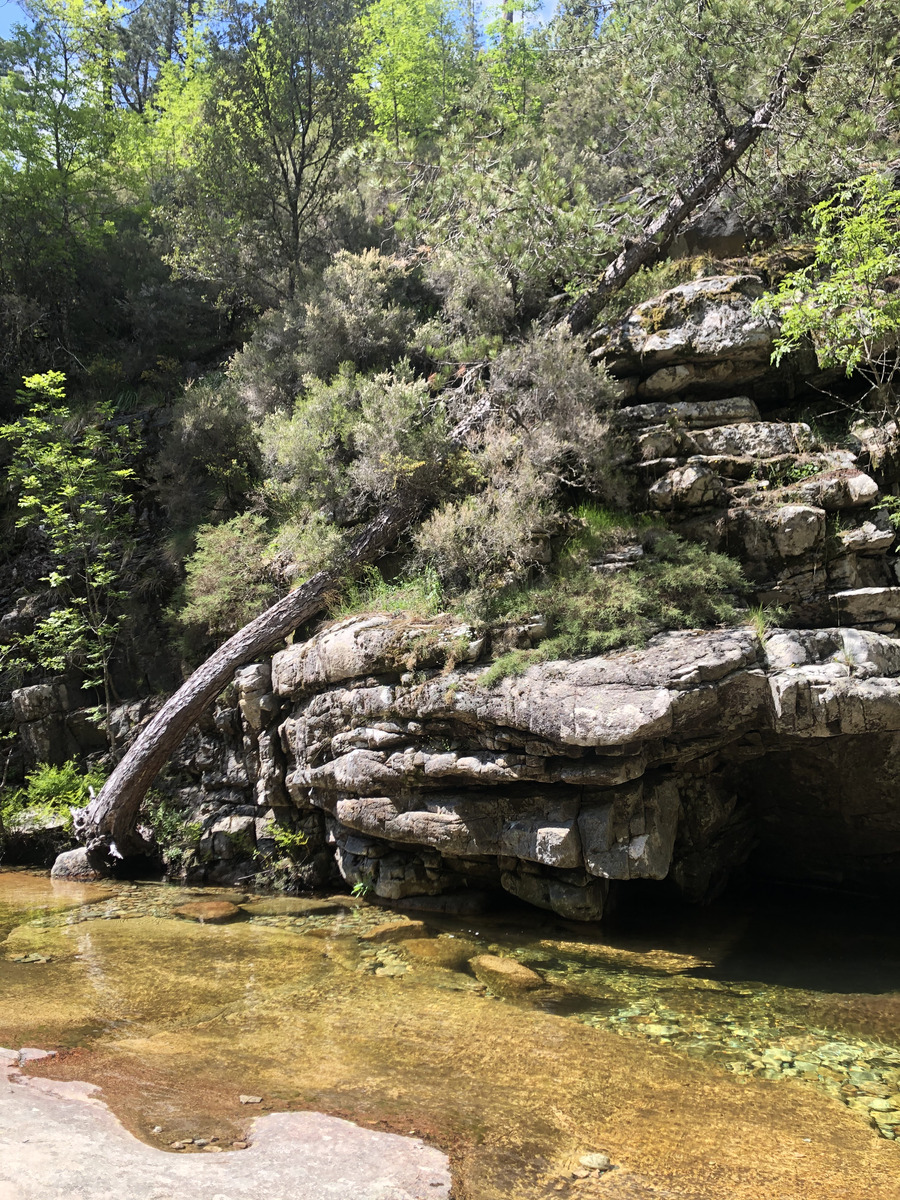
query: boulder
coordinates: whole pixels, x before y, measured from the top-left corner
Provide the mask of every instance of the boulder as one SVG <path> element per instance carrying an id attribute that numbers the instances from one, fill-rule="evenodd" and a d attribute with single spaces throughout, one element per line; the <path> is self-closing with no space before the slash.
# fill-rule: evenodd
<path id="1" fill-rule="evenodd" d="M 174 915 L 183 919 L 205 924 L 220 924 L 229 923 L 240 919 L 243 914 L 241 909 L 236 905 L 228 901 L 220 900 L 201 900 L 187 903 L 178 907 L 173 910 Z"/>
<path id="2" fill-rule="evenodd" d="M 842 529 L 837 533 L 837 539 L 847 552 L 859 554 L 881 554 L 887 551 L 895 541 L 896 533 L 883 513 L 876 513 L 872 518 L 861 522 L 858 526 Z"/>
<path id="3" fill-rule="evenodd" d="M 272 896 L 241 904 L 243 911 L 251 917 L 297 917 L 343 914 L 360 903 L 353 897 L 314 898 L 310 897 Z"/>
<path id="4" fill-rule="evenodd" d="M 544 986 L 544 982 L 540 975 L 515 959 L 488 954 L 484 954 L 472 958 L 469 964 L 477 979 L 498 995 L 506 997 L 513 997 L 531 992 Z"/>
<path id="5" fill-rule="evenodd" d="M 768 368 L 777 325 L 769 316 L 754 311 L 754 302 L 763 295 L 764 288 L 758 276 L 744 275 L 707 277 L 677 286 L 635 307 L 617 324 L 600 328 L 594 335 L 597 357 L 603 357 L 615 374 L 651 376 L 661 368 L 679 364 L 720 369 L 715 381 L 721 387 L 723 363 L 744 364 L 742 372 L 734 372 L 732 377 L 748 378 L 747 365 L 761 373 Z M 696 379 L 686 375 L 683 386 L 692 386 Z"/>
<path id="6" fill-rule="evenodd" d="M 85 847 L 80 847 L 60 854 L 56 859 L 51 871 L 51 878 L 63 880 L 98 881 L 104 878 L 108 874 Z"/>
<path id="7" fill-rule="evenodd" d="M 553 876 L 521 868 L 515 871 L 502 871 L 501 882 L 504 889 L 519 900 L 571 920 L 587 922 L 599 921 L 602 917 L 608 894 L 608 885 L 605 880 L 593 879 L 586 872 L 571 872 L 565 877 Z"/>
<path id="8" fill-rule="evenodd" d="M 804 423 L 768 422 L 747 422 L 694 431 L 688 438 L 688 443 L 696 455 L 724 455 L 762 459 L 798 454 L 812 447 L 813 439 L 810 427 Z"/>
<path id="9" fill-rule="evenodd" d="M 868 624 L 885 621 L 900 621 L 900 587 L 866 587 L 835 592 L 830 598 L 837 608 L 851 623 Z"/>
<path id="10" fill-rule="evenodd" d="M 234 680 L 238 695 L 238 703 L 242 716 L 252 732 L 258 734 L 277 712 L 277 701 L 271 691 L 271 663 L 255 663 L 242 668 L 236 672 Z"/>
<path id="11" fill-rule="evenodd" d="M 682 363 L 657 369 L 647 378 L 638 383 L 636 393 L 638 397 L 650 399 L 689 392 L 723 390 L 735 385 L 747 384 L 765 373 L 764 363 L 749 365 L 745 363 L 726 360 L 705 365 L 697 363 Z"/>
<path id="12" fill-rule="evenodd" d="M 650 487 L 649 496 L 652 506 L 659 510 L 694 508 L 714 505 L 722 499 L 724 491 L 723 486 L 717 475 L 704 466 L 688 465 L 669 472 Z"/>

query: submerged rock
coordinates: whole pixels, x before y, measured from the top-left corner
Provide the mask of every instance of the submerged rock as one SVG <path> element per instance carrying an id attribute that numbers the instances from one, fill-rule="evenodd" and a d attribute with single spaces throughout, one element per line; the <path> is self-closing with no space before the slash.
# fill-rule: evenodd
<path id="1" fill-rule="evenodd" d="M 462 969 L 472 958 L 476 950 L 475 944 L 464 939 L 452 938 L 414 938 L 404 941 L 402 949 L 408 959 L 420 962 L 424 965 L 429 965 L 452 970 Z"/>
<path id="2" fill-rule="evenodd" d="M 370 943 L 383 944 L 421 938 L 427 934 L 428 930 L 424 922 L 407 920 L 380 924 L 360 935 L 360 940 Z"/>
<path id="3" fill-rule="evenodd" d="M 608 1171 L 612 1166 L 611 1161 L 607 1155 L 599 1153 L 590 1153 L 581 1156 L 578 1161 L 582 1167 L 602 1171 Z"/>
<path id="4" fill-rule="evenodd" d="M 181 918 L 207 924 L 222 924 L 241 919 L 242 911 L 238 906 L 227 901 L 218 900 L 191 902 L 174 909 L 173 914 Z"/>
<path id="5" fill-rule="evenodd" d="M 471 959 L 469 964 L 478 980 L 497 994 L 503 996 L 514 996 L 536 990 L 544 986 L 544 981 L 539 974 L 523 964 L 512 958 L 486 954 Z"/>
<path id="6" fill-rule="evenodd" d="M 243 911 L 253 917 L 305 916 L 310 915 L 332 915 L 348 911 L 359 903 L 352 897 L 314 898 L 283 896 L 272 896 L 242 904 Z"/>

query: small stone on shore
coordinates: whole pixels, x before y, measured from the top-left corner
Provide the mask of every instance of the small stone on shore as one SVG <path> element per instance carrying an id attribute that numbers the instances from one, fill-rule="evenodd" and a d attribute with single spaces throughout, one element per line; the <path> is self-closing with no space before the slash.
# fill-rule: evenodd
<path id="1" fill-rule="evenodd" d="M 607 1155 L 600 1153 L 590 1153 L 580 1156 L 579 1161 L 581 1166 L 590 1170 L 594 1170 L 605 1171 L 610 1169 L 612 1165 L 611 1161 Z"/>

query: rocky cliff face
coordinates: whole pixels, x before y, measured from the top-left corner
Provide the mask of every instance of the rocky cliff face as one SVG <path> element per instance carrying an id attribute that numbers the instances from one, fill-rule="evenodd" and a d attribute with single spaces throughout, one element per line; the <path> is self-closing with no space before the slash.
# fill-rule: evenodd
<path id="1" fill-rule="evenodd" d="M 835 446 L 805 422 L 780 419 L 771 399 L 816 370 L 808 363 L 770 370 L 772 325 L 752 307 L 762 281 L 747 275 L 713 278 L 674 288 L 595 336 L 597 351 L 626 382 L 632 400 L 617 413 L 618 435 L 638 506 L 655 508 L 679 534 L 740 558 L 760 604 L 781 606 L 794 628 L 762 634 L 753 628 L 659 635 L 646 648 L 581 661 L 546 662 L 488 688 L 481 679 L 492 652 L 492 630 L 381 614 L 345 621 L 238 673 L 234 689 L 180 752 L 181 797 L 202 829 L 189 869 L 194 878 L 240 879 L 279 857 L 287 830 L 297 846 L 294 881 L 321 883 L 337 868 L 346 881 L 404 905 L 458 905 L 487 890 L 499 889 L 572 919 L 600 918 L 612 883 L 664 878 L 691 898 L 707 897 L 752 850 L 769 871 L 794 879 L 888 885 L 900 863 L 900 637 L 900 602 L 894 529 L 881 503 L 900 481 L 892 430 L 859 427 Z M 56 689 L 24 689 L 12 699 L 24 743 L 36 755 L 64 729 L 71 739 L 79 724 Z M 595 564 L 597 570 L 625 570 L 644 550 L 636 543 Z M 538 617 L 512 634 L 524 646 L 546 633 Z M 133 706 L 122 713 L 123 734 L 147 713 Z M 493 648 L 511 644 L 508 629 Z"/>
<path id="2" fill-rule="evenodd" d="M 844 629 L 776 632 L 763 642 L 750 630 L 663 634 L 642 650 L 574 662 L 544 663 L 486 690 L 478 666 L 410 677 L 402 662 L 410 637 L 429 637 L 434 626 L 378 617 L 344 622 L 318 638 L 275 655 L 272 688 L 289 714 L 279 727 L 289 766 L 285 784 L 296 807 L 325 814 L 327 837 L 344 877 L 392 900 L 493 885 L 573 919 L 599 918 L 611 881 L 669 877 L 689 896 L 702 896 L 760 840 L 771 857 L 790 864 L 793 877 L 887 878 L 900 852 L 900 806 L 891 806 L 888 778 L 871 794 L 839 765 L 846 754 L 858 769 L 868 758 L 881 775 L 900 745 L 900 642 L 878 633 Z M 836 744 L 819 756 L 822 738 Z"/>

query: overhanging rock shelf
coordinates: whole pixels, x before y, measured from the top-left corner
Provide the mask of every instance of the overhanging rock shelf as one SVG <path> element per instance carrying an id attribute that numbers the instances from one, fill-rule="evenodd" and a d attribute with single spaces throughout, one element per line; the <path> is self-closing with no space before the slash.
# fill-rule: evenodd
<path id="1" fill-rule="evenodd" d="M 277 724 L 287 766 L 285 786 L 296 808 L 324 815 L 325 836 L 348 883 L 363 882 L 390 900 L 498 885 L 524 900 L 578 920 L 600 917 L 610 881 L 669 877 L 689 895 L 702 895 L 759 840 L 774 857 L 792 858 L 795 877 L 886 877 L 900 858 L 900 809 L 893 800 L 891 770 L 900 748 L 900 640 L 870 631 L 835 629 L 774 632 L 763 645 L 752 630 L 662 634 L 645 649 L 592 659 L 540 664 L 487 690 L 478 683 L 483 667 L 427 672 L 431 678 L 411 678 L 403 663 L 411 645 L 466 633 L 445 624 L 380 616 L 346 621 L 275 656 L 267 704 L 284 714 Z M 265 669 L 258 667 L 241 694 L 241 708 L 256 709 Z M 273 798 L 272 779 L 257 784 L 264 805 Z M 840 753 L 821 753 L 823 738 L 840 745 Z"/>

